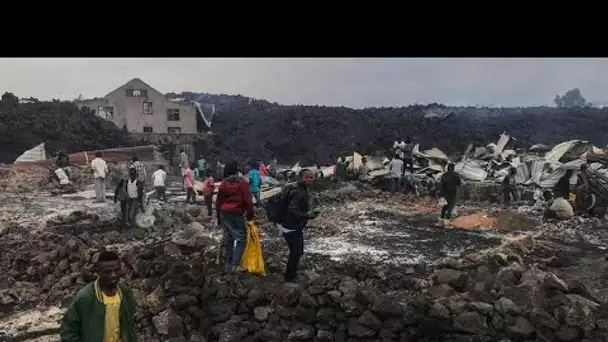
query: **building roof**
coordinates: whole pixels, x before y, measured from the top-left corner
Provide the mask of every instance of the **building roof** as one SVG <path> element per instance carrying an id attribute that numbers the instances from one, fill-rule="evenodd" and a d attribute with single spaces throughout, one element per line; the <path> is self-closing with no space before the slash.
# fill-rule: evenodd
<path id="1" fill-rule="evenodd" d="M 138 79 L 137 77 L 132 79 L 120 86 L 111 91 L 104 96 L 105 97 L 109 96 L 111 94 L 120 88 L 128 86 L 133 83 L 141 83 L 146 86 L 152 90 L 157 92 L 163 95 L 163 96 L 167 96 L 166 95 L 154 88 L 139 78 Z"/>

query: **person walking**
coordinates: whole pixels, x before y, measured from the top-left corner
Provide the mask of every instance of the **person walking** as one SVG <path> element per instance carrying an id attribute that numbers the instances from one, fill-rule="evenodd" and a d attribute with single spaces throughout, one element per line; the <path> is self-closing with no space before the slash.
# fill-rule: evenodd
<path id="1" fill-rule="evenodd" d="M 147 175 L 146 170 L 144 165 L 140 162 L 139 161 L 137 156 L 133 156 L 132 159 L 132 166 L 135 167 L 137 174 L 137 179 L 141 181 L 144 186 L 144 188 L 146 187 Z"/>
<path id="2" fill-rule="evenodd" d="M 96 266 L 98 275 L 97 279 L 80 289 L 72 299 L 63 317 L 59 333 L 61 342 L 137 342 L 135 319 L 135 303 L 132 292 L 126 285 L 119 283 L 120 278 L 124 273 L 119 256 L 115 252 L 105 251 L 99 254 Z"/>
<path id="3" fill-rule="evenodd" d="M 565 175 L 560 178 L 554 187 L 554 194 L 555 198 L 563 197 L 564 198 L 568 199 L 569 197 L 571 187 L 570 185 L 570 181 L 573 175 L 573 170 L 571 169 L 566 170 L 566 171 Z"/>
<path id="4" fill-rule="evenodd" d="M 400 138 L 398 136 L 394 142 L 393 147 L 395 154 L 399 155 L 399 158 L 402 159 L 404 158 L 404 151 L 403 151 L 406 145 L 406 143 Z"/>
<path id="5" fill-rule="evenodd" d="M 369 177 L 370 169 L 367 164 L 367 160 L 364 156 L 362 159 L 362 162 L 358 169 L 358 176 L 359 180 L 363 182 L 367 182 L 369 179 Z"/>
<path id="6" fill-rule="evenodd" d="M 440 188 L 440 196 L 445 199 L 447 203 L 442 207 L 441 214 L 441 220 L 447 220 L 451 219 L 452 211 L 455 205 L 456 200 L 459 189 L 462 183 L 460 176 L 455 170 L 455 166 L 452 162 L 448 166 L 448 171 L 444 173 L 441 177 Z"/>
<path id="7" fill-rule="evenodd" d="M 183 185 L 187 192 L 186 203 L 191 203 L 195 204 L 196 202 L 196 193 L 194 189 L 194 182 L 193 171 L 196 167 L 197 166 L 193 163 L 190 167 L 186 168 L 183 178 Z"/>
<path id="8" fill-rule="evenodd" d="M 260 173 L 260 175 L 264 176 L 268 176 L 268 170 L 266 166 L 262 161 L 258 161 L 258 169 Z"/>
<path id="9" fill-rule="evenodd" d="M 347 165 L 344 161 L 342 157 L 339 157 L 337 162 L 336 169 L 336 179 L 338 184 L 339 184 L 347 178 Z"/>
<path id="10" fill-rule="evenodd" d="M 164 165 L 159 165 L 158 170 L 155 171 L 152 176 L 153 183 L 158 200 L 162 200 L 163 202 L 167 202 L 166 189 L 166 178 L 167 174 L 164 169 Z"/>
<path id="11" fill-rule="evenodd" d="M 93 171 L 94 184 L 96 199 L 97 202 L 106 202 L 106 179 L 108 171 L 107 163 L 102 158 L 102 152 L 95 152 L 95 157 L 91 162 L 91 167 Z"/>
<path id="12" fill-rule="evenodd" d="M 517 168 L 511 167 L 509 171 L 508 175 L 504 178 L 502 183 L 501 190 L 503 197 L 503 204 L 507 205 L 507 206 L 511 204 L 511 199 L 516 200 L 516 181 L 515 177 L 517 172 Z"/>
<path id="13" fill-rule="evenodd" d="M 246 246 L 246 239 L 247 229 L 245 219 L 243 216 L 245 214 L 248 221 L 254 220 L 254 209 L 252 201 L 252 196 L 247 183 L 243 178 L 238 175 L 238 164 L 235 162 L 230 162 L 225 167 L 224 179 L 220 183 L 216 200 L 216 208 L 218 220 L 218 224 L 222 227 L 224 235 L 224 244 L 226 255 L 226 264 L 225 269 L 228 273 L 237 270 L 242 270 L 239 266 L 244 251 Z"/>
<path id="14" fill-rule="evenodd" d="M 197 180 L 199 180 L 204 179 L 206 172 L 207 164 L 207 162 L 201 153 L 196 163 L 196 176 Z"/>
<path id="15" fill-rule="evenodd" d="M 209 218 L 210 217 L 212 216 L 212 200 L 215 188 L 214 178 L 212 177 L 211 172 L 207 169 L 203 185 L 203 192 L 205 204 L 207 208 Z"/>
<path id="16" fill-rule="evenodd" d="M 190 164 L 189 163 L 188 156 L 185 151 L 185 150 L 182 149 L 180 152 L 180 163 L 179 161 L 180 173 L 182 177 L 186 174 L 185 173 L 186 169 L 189 168 Z"/>
<path id="17" fill-rule="evenodd" d="M 284 277 L 285 282 L 295 282 L 297 277 L 297 272 L 300 260 L 304 252 L 303 230 L 307 225 L 308 221 L 317 217 L 319 213 L 310 211 L 309 193 L 308 189 L 313 184 L 314 176 L 311 170 L 307 169 L 302 169 L 299 173 L 297 183 L 286 187 L 281 194 L 281 200 L 284 204 L 284 213 L 277 224 L 281 231 L 289 249 L 289 254 Z"/>
<path id="18" fill-rule="evenodd" d="M 259 207 L 261 204 L 260 194 L 261 182 L 261 176 L 259 170 L 255 166 L 256 162 L 253 162 L 250 167 L 250 169 L 248 172 L 249 184 L 249 188 L 252 195 L 256 201 L 254 206 Z"/>
<path id="19" fill-rule="evenodd" d="M 408 169 L 412 174 L 413 172 L 413 144 L 410 137 L 409 136 L 404 144 L 400 144 L 402 155 L 402 159 L 404 163 L 404 167 Z"/>
<path id="20" fill-rule="evenodd" d="M 114 204 L 120 199 L 121 207 L 122 221 L 127 227 L 136 225 L 136 216 L 139 208 L 144 209 L 143 197 L 144 187 L 142 182 L 137 177 L 137 173 L 135 168 L 132 165 L 129 169 L 129 178 L 123 178 L 119 183 L 115 191 Z"/>
<path id="21" fill-rule="evenodd" d="M 404 175 L 404 163 L 400 158 L 400 154 L 395 154 L 394 158 L 390 161 L 389 168 L 391 179 L 391 193 L 395 193 L 401 189 L 402 180 Z"/>

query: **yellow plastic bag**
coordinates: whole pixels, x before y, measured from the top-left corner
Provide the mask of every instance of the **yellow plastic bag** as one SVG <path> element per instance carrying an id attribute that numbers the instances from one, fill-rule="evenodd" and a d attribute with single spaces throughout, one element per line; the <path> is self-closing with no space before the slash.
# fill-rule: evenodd
<path id="1" fill-rule="evenodd" d="M 259 237 L 257 226 L 254 222 L 250 221 L 248 224 L 248 229 L 247 236 L 246 247 L 241 260 L 241 266 L 245 269 L 250 273 L 254 274 L 265 275 L 265 269 L 263 256 L 262 252 L 261 243 Z"/>
<path id="2" fill-rule="evenodd" d="M 572 203 L 575 202 L 576 198 L 576 197 L 575 193 L 571 192 L 569 193 L 569 197 L 568 201 Z"/>

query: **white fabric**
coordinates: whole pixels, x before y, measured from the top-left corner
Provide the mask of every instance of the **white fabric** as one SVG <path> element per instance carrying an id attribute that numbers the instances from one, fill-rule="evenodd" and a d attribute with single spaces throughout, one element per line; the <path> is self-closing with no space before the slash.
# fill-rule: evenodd
<path id="1" fill-rule="evenodd" d="M 166 175 L 167 175 L 165 171 L 161 169 L 159 169 L 153 173 L 152 177 L 154 186 L 157 187 L 164 187 L 165 185 Z"/>
<path id="2" fill-rule="evenodd" d="M 133 199 L 134 199 L 138 198 L 137 181 L 137 179 L 133 181 L 130 179 L 129 178 L 127 185 L 127 194 L 128 198 Z"/>
<path id="3" fill-rule="evenodd" d="M 70 181 L 64 170 L 62 168 L 58 168 L 55 172 L 55 173 L 60 181 L 60 185 L 63 185 L 70 184 Z"/>
<path id="4" fill-rule="evenodd" d="M 398 159 L 393 159 L 390 163 L 391 177 L 394 178 L 401 178 L 403 174 L 403 168 L 404 164 L 402 160 Z"/>
<path id="5" fill-rule="evenodd" d="M 94 175 L 94 178 L 106 178 L 107 170 L 108 172 L 107 163 L 101 158 L 96 158 L 91 162 L 91 166 L 93 170 Z"/>
<path id="6" fill-rule="evenodd" d="M 555 212 L 556 216 L 561 219 L 569 219 L 573 217 L 574 215 L 573 209 L 569 202 L 565 199 L 562 197 L 557 197 L 551 205 L 550 208 L 551 211 Z"/>
<path id="7" fill-rule="evenodd" d="M 404 153 L 403 149 L 406 147 L 406 143 L 403 141 L 395 141 L 393 147 L 402 159 L 404 155 Z"/>

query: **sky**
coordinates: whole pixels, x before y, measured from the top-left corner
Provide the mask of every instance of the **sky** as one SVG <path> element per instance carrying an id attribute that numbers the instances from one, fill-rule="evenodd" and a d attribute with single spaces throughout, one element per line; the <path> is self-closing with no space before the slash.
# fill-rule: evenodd
<path id="1" fill-rule="evenodd" d="M 402 106 L 413 104 L 442 103 L 448 105 L 524 106 L 551 105 L 556 94 L 562 94 L 577 86 L 588 101 L 608 104 L 608 59 L 604 58 L 337 58 L 116 58 L 2 58 L 0 62 L 0 92 L 9 91 L 20 97 L 34 97 L 44 100 L 54 99 L 72 100 L 82 94 L 84 98 L 101 97 L 133 78 L 138 77 L 163 93 L 187 91 L 214 93 L 238 94 L 285 104 L 302 104 L 355 107 Z"/>

